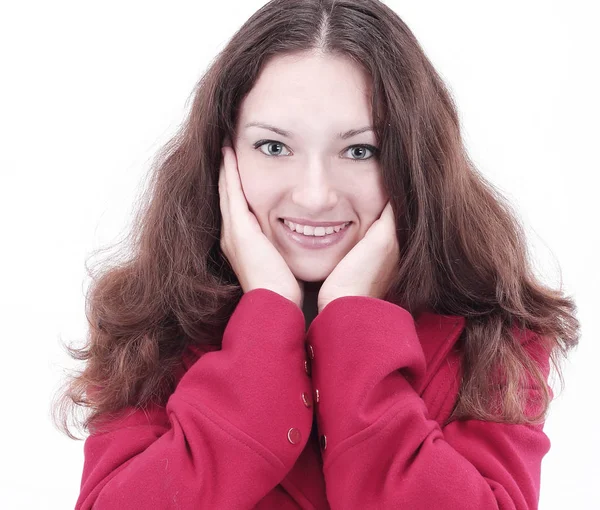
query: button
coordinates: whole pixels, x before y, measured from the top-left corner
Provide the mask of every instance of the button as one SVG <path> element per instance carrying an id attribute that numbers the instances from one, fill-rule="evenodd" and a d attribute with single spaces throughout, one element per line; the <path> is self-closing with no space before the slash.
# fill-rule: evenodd
<path id="1" fill-rule="evenodd" d="M 304 403 L 307 408 L 310 408 L 312 404 L 309 398 L 309 394 L 305 392 L 303 392 L 302 395 L 302 399 Z"/>
<path id="2" fill-rule="evenodd" d="M 314 360 L 315 355 L 314 354 L 314 350 L 312 345 L 308 344 L 307 346 L 309 357 L 312 360 Z"/>
<path id="3" fill-rule="evenodd" d="M 297 444 L 301 442 L 301 433 L 299 429 L 295 428 L 290 428 L 287 435 L 288 435 L 288 439 L 291 444 Z"/>
<path id="4" fill-rule="evenodd" d="M 305 370 L 308 376 L 312 375 L 311 374 L 311 366 L 309 361 L 307 360 L 304 361 Z"/>
<path id="5" fill-rule="evenodd" d="M 326 450 L 327 446 L 327 440 L 326 435 L 322 435 L 320 439 L 320 444 L 322 449 L 325 450 Z"/>
<path id="6" fill-rule="evenodd" d="M 319 397 L 320 399 L 319 390 L 317 389 L 315 389 L 315 402 L 318 403 L 319 403 Z"/>

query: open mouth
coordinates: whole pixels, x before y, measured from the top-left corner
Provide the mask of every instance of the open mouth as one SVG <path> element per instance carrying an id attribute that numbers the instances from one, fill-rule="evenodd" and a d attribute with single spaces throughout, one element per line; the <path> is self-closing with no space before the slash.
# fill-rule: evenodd
<path id="1" fill-rule="evenodd" d="M 347 222 L 344 227 L 332 233 L 326 233 L 323 235 L 306 235 L 293 230 L 280 218 L 279 222 L 281 225 L 283 236 L 288 243 L 308 249 L 321 249 L 329 247 L 339 243 L 346 237 L 346 233 L 353 222 Z M 322 230 L 318 233 L 323 233 Z"/>
<path id="2" fill-rule="evenodd" d="M 347 222 L 343 223 L 333 226 L 324 227 L 322 226 L 318 227 L 314 227 L 310 226 L 311 233 L 305 233 L 302 227 L 298 230 L 298 225 L 291 222 L 286 222 L 283 218 L 279 218 L 280 223 L 282 223 L 286 229 L 287 229 L 292 233 L 296 233 L 299 235 L 303 235 L 307 237 L 325 237 L 339 233 L 348 228 L 352 222 Z M 292 224 L 296 228 L 292 229 Z"/>

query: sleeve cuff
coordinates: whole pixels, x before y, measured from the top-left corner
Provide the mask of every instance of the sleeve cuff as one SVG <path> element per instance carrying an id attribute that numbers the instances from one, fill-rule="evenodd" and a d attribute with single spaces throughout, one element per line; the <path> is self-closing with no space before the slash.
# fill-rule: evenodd
<path id="1" fill-rule="evenodd" d="M 405 309 L 384 300 L 361 296 L 344 296 L 329 303 L 311 324 L 307 333 L 307 339 L 314 355 L 312 372 L 313 386 L 320 393 L 317 408 L 320 430 L 327 433 L 327 441 L 332 447 L 373 424 L 391 408 L 397 404 L 402 392 L 417 384 L 419 379 L 425 375 L 426 362 L 412 315 Z"/>

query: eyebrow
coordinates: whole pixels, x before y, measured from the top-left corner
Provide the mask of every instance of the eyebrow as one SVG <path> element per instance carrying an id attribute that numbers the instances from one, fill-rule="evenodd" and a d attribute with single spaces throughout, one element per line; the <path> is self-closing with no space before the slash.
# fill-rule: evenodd
<path id="1" fill-rule="evenodd" d="M 280 135 L 288 138 L 293 139 L 293 134 L 289 131 L 281 129 L 269 124 L 261 122 L 251 122 L 243 126 L 246 128 L 254 126 L 263 128 L 274 132 Z M 371 126 L 367 126 L 362 128 L 357 129 L 353 129 L 343 133 L 338 133 L 338 137 L 341 139 L 347 139 L 367 131 L 374 131 Z"/>

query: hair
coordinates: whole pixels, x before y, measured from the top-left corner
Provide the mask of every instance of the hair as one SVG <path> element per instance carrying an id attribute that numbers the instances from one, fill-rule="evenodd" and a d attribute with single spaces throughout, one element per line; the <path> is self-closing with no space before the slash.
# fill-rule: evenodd
<path id="1" fill-rule="evenodd" d="M 378 0 L 272 0 L 250 17 L 213 61 L 194 89 L 192 105 L 175 135 L 161 148 L 151 166 L 150 179 L 126 240 L 130 243 L 91 275 L 93 279 L 86 296 L 86 313 L 89 323 L 87 343 L 83 348 L 66 347 L 71 358 L 86 362 L 85 369 L 68 378 L 52 411 L 53 423 L 73 439 L 68 423 L 72 418 L 77 427 L 89 430 L 94 419 L 130 407 L 143 408 L 152 402 L 163 406 L 176 385 L 175 375 L 187 346 L 220 345 L 223 331 L 243 292 L 219 245 L 221 222 L 218 192 L 218 176 L 223 140 L 234 137 L 239 104 L 252 87 L 266 61 L 278 55 L 308 52 L 349 58 L 368 72 L 372 80 L 372 113 L 383 181 L 395 212 L 400 255 L 397 273 L 384 299 L 417 314 L 426 308 L 438 314 L 465 316 L 465 328 L 459 340 L 462 376 L 453 418 L 535 424 L 544 419 L 553 395 L 546 383 L 546 371 L 528 354 L 515 331 L 524 331 L 553 363 L 564 386 L 560 362 L 579 341 L 579 328 L 574 300 L 538 282 L 530 263 L 524 231 L 505 197 L 480 175 L 464 149 L 457 111 L 451 95 L 409 28 L 392 10 Z M 540 412 L 531 417 L 524 407 L 526 387 L 537 389 L 542 398 Z M 506 377 L 500 386 L 490 375 L 499 368 Z M 82 419 L 74 419 L 76 410 L 85 410 Z"/>

